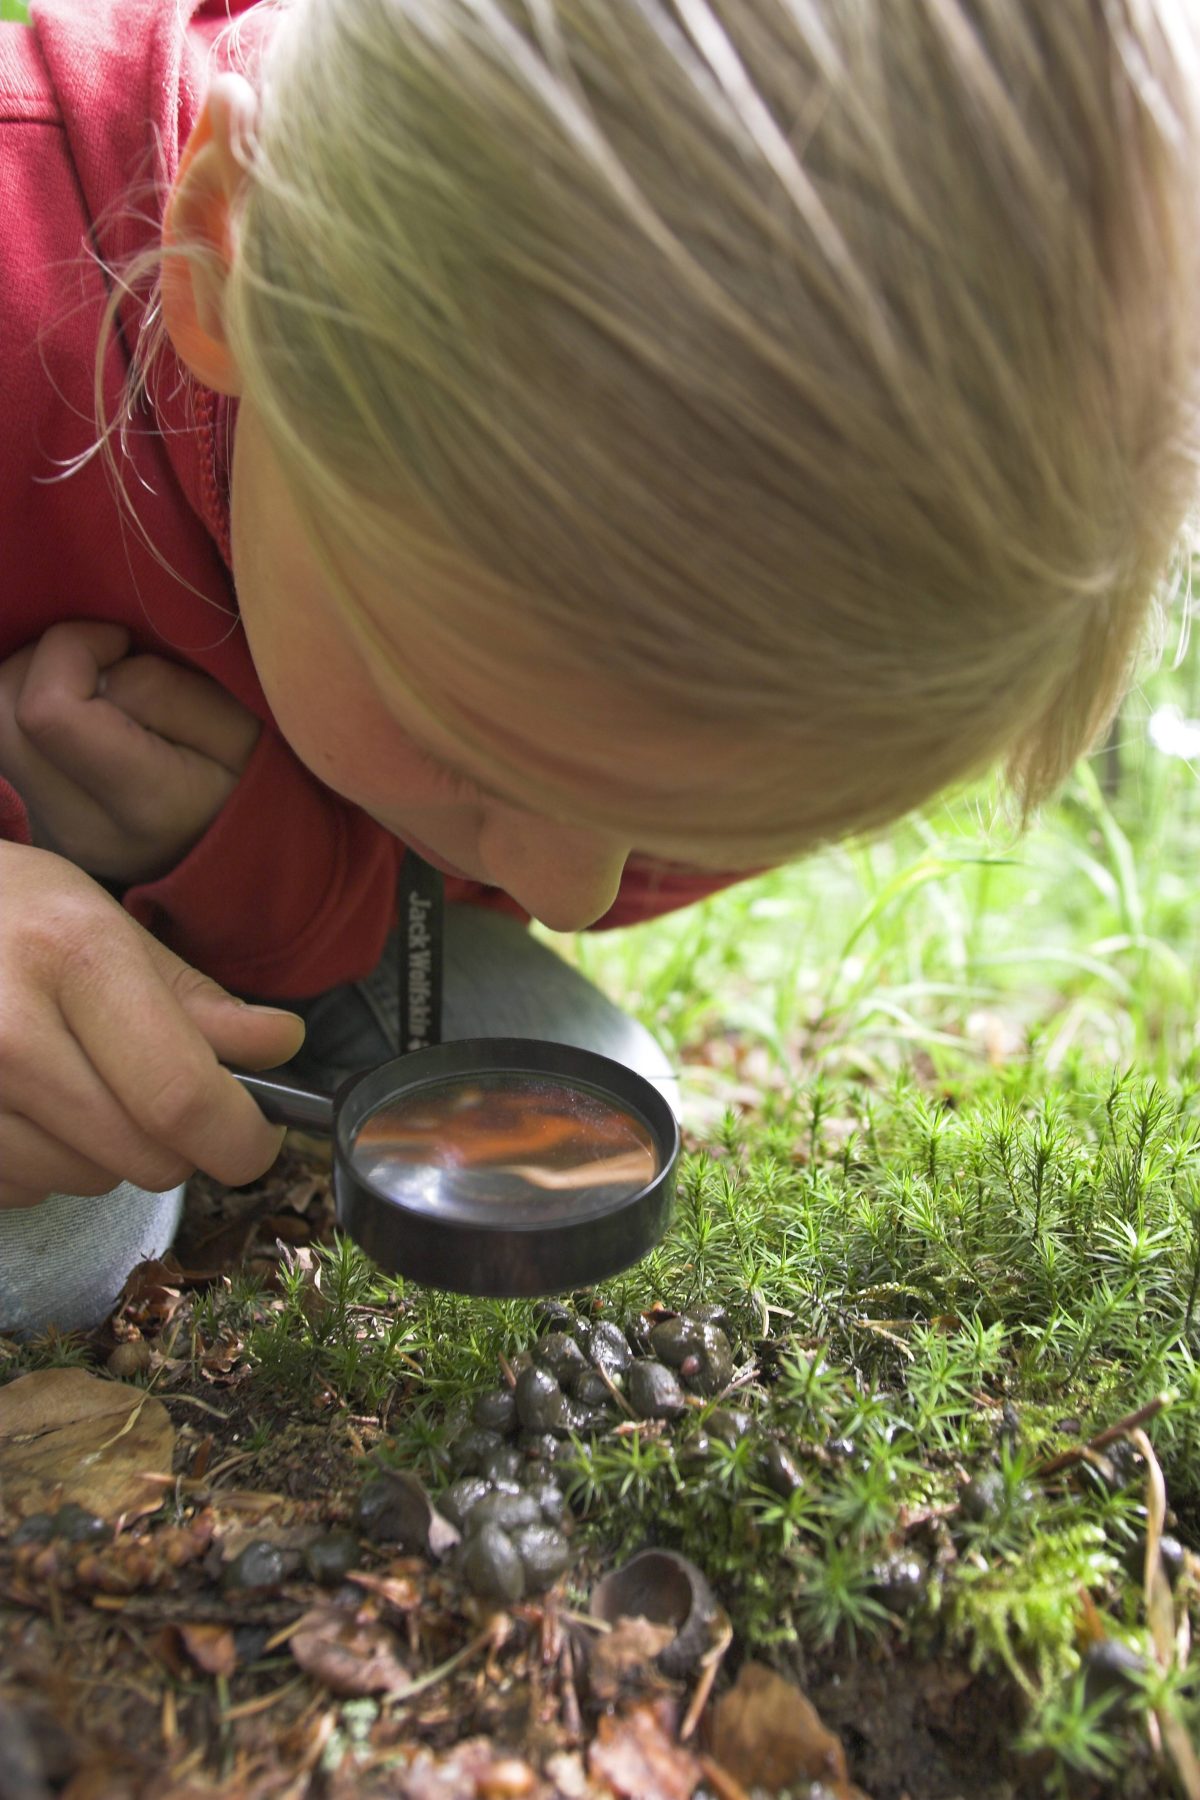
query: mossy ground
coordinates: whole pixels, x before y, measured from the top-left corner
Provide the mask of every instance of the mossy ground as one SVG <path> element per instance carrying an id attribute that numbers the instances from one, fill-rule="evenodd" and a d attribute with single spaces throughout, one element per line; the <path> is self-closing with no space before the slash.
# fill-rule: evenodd
<path id="1" fill-rule="evenodd" d="M 1079 1447 L 1139 1409 L 1167 1485 L 1174 1537 L 1200 1548 L 1200 1102 L 1190 1086 L 1045 1074 L 1028 1064 L 933 1087 L 901 1074 L 885 1087 L 819 1080 L 776 1095 L 755 1115 L 729 1113 L 711 1143 L 686 1155 L 674 1230 L 648 1263 L 574 1304 L 618 1319 L 650 1306 L 720 1301 L 729 1309 L 739 1354 L 736 1400 L 754 1416 L 754 1430 L 733 1446 L 706 1437 L 704 1404 L 677 1425 L 612 1431 L 575 1447 L 570 1476 L 584 1575 L 649 1542 L 682 1550 L 706 1569 L 734 1623 L 732 1661 L 753 1653 L 831 1698 L 859 1679 L 901 1693 L 919 1668 L 976 1670 L 1004 1730 L 981 1746 L 980 1784 L 1013 1751 L 1000 1793 L 1170 1794 L 1170 1776 L 1148 1751 L 1148 1719 L 1166 1710 L 1200 1736 L 1200 1660 L 1157 1661 L 1144 1601 L 1148 1463 L 1122 1438 L 1083 1457 Z M 327 1518 L 349 1516 L 365 1468 L 379 1461 L 417 1470 L 436 1492 L 468 1401 L 536 1338 L 536 1305 L 469 1301 L 384 1281 L 346 1241 L 318 1253 L 319 1291 L 307 1256 L 281 1265 L 273 1289 L 234 1273 L 197 1294 L 177 1318 L 158 1391 L 218 1400 L 227 1417 L 208 1462 L 230 1461 L 224 1484 L 316 1501 Z M 893 1781 L 851 1722 L 847 1742 L 876 1800 L 915 1792 L 904 1748 L 892 1742 Z M 1104 1637 L 1135 1651 L 1143 1673 L 1105 1691 L 1087 1673 L 1089 1646 Z M 767 1437 L 785 1446 L 803 1479 L 789 1496 L 767 1484 L 760 1455 Z M 1200 1622 L 1200 1563 L 1187 1563 L 1173 1589 L 1177 1621 Z M 62 1342 L 23 1350 L 8 1372 L 73 1352 Z M 213 1435 L 202 1409 L 190 1437 Z"/>

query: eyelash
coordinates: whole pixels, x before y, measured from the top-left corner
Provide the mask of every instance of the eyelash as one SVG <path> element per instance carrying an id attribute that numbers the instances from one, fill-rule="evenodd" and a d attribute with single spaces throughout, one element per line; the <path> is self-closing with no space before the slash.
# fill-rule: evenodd
<path id="1" fill-rule="evenodd" d="M 415 754 L 425 769 L 444 783 L 456 798 L 482 803 L 485 797 L 480 789 L 470 779 L 455 772 L 419 746 L 414 745 Z"/>

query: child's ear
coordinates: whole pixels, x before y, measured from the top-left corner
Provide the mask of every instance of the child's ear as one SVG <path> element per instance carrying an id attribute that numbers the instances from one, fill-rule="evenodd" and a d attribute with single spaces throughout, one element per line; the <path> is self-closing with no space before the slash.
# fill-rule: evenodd
<path id="1" fill-rule="evenodd" d="M 235 253 L 234 206 L 245 181 L 253 147 L 258 98 L 243 76 L 226 72 L 213 81 L 186 145 L 163 218 L 162 306 L 167 331 L 181 360 L 203 385 L 233 396 L 241 391 L 240 373 L 227 342 L 224 320 L 225 289 Z"/>

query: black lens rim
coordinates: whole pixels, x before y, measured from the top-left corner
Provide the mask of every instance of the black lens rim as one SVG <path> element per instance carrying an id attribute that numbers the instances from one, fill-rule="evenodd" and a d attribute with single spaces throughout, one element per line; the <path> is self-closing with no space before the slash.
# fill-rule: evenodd
<path id="1" fill-rule="evenodd" d="M 669 1102 L 642 1074 L 596 1052 L 540 1039 L 478 1038 L 445 1043 L 409 1053 L 349 1079 L 335 1095 L 335 1191 L 338 1222 L 382 1270 L 442 1290 L 483 1297 L 518 1298 L 560 1293 L 592 1285 L 636 1263 L 660 1241 L 672 1216 L 680 1144 L 678 1123 Z M 634 1113 L 650 1132 L 660 1164 L 659 1173 L 644 1188 L 586 1219 L 547 1225 L 480 1224 L 434 1218 L 377 1189 L 354 1168 L 351 1153 L 359 1125 L 385 1100 L 448 1077 L 502 1072 L 558 1077 L 581 1084 Z"/>

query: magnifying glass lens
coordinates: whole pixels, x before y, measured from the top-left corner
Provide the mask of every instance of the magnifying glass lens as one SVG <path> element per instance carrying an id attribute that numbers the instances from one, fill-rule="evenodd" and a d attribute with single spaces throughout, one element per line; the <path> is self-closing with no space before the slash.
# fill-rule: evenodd
<path id="1" fill-rule="evenodd" d="M 348 1153 L 356 1175 L 401 1205 L 460 1222 L 493 1221 L 499 1208 L 514 1225 L 553 1225 L 565 1219 L 580 1221 L 637 1194 L 657 1177 L 662 1166 L 651 1129 L 636 1113 L 583 1084 L 529 1071 L 476 1072 L 425 1083 L 381 1102 L 359 1124 Z"/>

